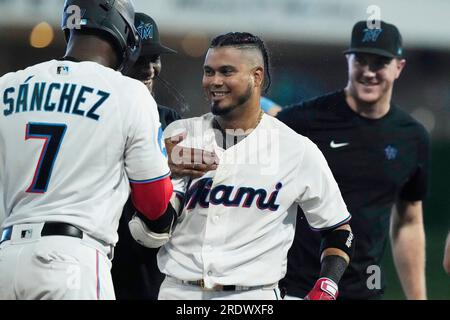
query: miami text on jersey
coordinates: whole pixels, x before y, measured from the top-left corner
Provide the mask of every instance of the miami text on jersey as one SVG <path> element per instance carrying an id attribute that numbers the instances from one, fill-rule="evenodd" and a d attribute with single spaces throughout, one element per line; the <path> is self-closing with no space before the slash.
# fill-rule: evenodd
<path id="1" fill-rule="evenodd" d="M 33 85 L 26 82 L 20 85 L 18 89 L 14 87 L 10 87 L 5 90 L 3 94 L 3 101 L 5 108 L 3 112 L 4 116 L 8 116 L 14 113 L 32 111 L 61 112 L 83 116 L 95 120 L 99 120 L 99 115 L 95 113 L 99 107 L 107 100 L 111 93 L 109 93 L 89 87 L 66 83 L 63 84 L 54 82 L 49 84 L 45 82 L 38 82 Z M 92 95 L 96 95 L 94 104 L 89 106 L 85 106 L 85 102 Z M 60 97 L 55 99 L 58 94 L 60 90 Z"/>
<path id="2" fill-rule="evenodd" d="M 272 211 L 276 211 L 280 205 L 275 203 L 276 202 L 279 191 L 282 187 L 282 183 L 278 182 L 275 187 L 275 190 L 269 195 L 269 199 L 265 202 L 268 195 L 268 191 L 264 189 L 255 189 L 251 187 L 239 187 L 235 193 L 234 192 L 235 186 L 219 185 L 212 188 L 213 180 L 212 178 L 205 178 L 199 180 L 188 189 L 185 200 L 187 210 L 188 209 L 192 209 L 199 205 L 204 208 L 209 207 L 209 203 L 216 205 L 221 204 L 225 206 L 236 207 L 241 206 L 244 208 L 250 208 L 252 205 L 256 197 L 258 197 L 256 204 L 258 208 L 262 210 L 267 209 Z M 234 197 L 232 198 L 232 193 L 234 193 Z M 244 201 L 241 200 L 246 196 Z"/>

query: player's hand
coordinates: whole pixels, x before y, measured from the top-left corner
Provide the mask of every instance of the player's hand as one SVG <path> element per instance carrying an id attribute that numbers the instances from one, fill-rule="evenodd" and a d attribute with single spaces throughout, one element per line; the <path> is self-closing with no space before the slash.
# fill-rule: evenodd
<path id="1" fill-rule="evenodd" d="M 192 148 L 182 147 L 178 145 L 185 137 L 185 135 L 179 135 L 166 139 L 165 140 L 165 144 L 168 155 L 168 162 L 171 172 L 172 178 L 178 178 L 187 176 L 196 178 L 203 176 L 206 172 L 216 170 L 219 160 L 217 156 L 214 152 L 209 152 L 204 150 Z"/>
<path id="2" fill-rule="evenodd" d="M 304 299 L 307 300 L 336 300 L 336 299 L 338 295 L 338 287 L 336 283 L 330 279 L 328 278 L 320 278 L 315 284 L 312 290 L 308 293 Z"/>

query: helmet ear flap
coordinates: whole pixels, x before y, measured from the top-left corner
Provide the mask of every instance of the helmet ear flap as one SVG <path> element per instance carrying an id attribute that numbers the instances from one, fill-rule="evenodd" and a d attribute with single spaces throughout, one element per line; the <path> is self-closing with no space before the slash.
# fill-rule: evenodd
<path id="1" fill-rule="evenodd" d="M 127 22 L 125 33 L 127 36 L 126 40 L 127 44 L 126 50 L 124 52 L 123 62 L 122 63 L 118 70 L 124 74 L 127 74 L 138 59 L 140 54 L 141 48 L 141 40 L 134 25 L 134 21 L 131 25 Z"/>
<path id="2" fill-rule="evenodd" d="M 129 45 L 127 47 L 124 53 L 122 63 L 118 69 L 118 71 L 122 72 L 123 74 L 127 74 L 136 62 L 138 60 L 140 53 L 141 49 L 140 40 L 138 37 L 136 40 L 135 38 L 135 44 L 133 47 Z"/>

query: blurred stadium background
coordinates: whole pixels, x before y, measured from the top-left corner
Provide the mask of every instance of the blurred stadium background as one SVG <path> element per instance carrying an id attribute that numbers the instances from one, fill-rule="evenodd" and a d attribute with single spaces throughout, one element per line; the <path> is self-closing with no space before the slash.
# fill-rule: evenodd
<path id="1" fill-rule="evenodd" d="M 425 204 L 425 224 L 427 239 L 427 282 L 429 299 L 450 299 L 450 277 L 443 272 L 442 261 L 445 239 L 450 227 L 450 24 L 450 0 L 370 0 L 150 0 L 134 0 L 136 9 L 152 16 L 158 24 L 163 44 L 178 50 L 178 54 L 162 56 L 163 66 L 162 76 L 175 86 L 184 96 L 190 108 L 183 116 L 194 116 L 208 111 L 200 86 L 204 53 L 212 36 L 229 31 L 249 31 L 265 39 L 271 52 L 273 81 L 268 96 L 282 106 L 331 91 L 345 86 L 347 77 L 346 64 L 342 51 L 348 46 L 352 25 L 357 21 L 367 19 L 373 12 L 368 13 L 367 9 L 371 4 L 379 7 L 382 20 L 396 24 L 403 36 L 407 65 L 394 90 L 394 101 L 425 125 L 432 138 L 432 171 L 430 196 Z M 63 0 L 0 0 L 0 75 L 46 60 L 63 56 L 65 42 L 59 27 Z M 389 249 L 383 264 L 388 276 L 386 299 L 405 299 L 393 265 Z M 183 107 L 164 86 L 157 86 L 157 97 L 159 102 L 179 110 Z"/>

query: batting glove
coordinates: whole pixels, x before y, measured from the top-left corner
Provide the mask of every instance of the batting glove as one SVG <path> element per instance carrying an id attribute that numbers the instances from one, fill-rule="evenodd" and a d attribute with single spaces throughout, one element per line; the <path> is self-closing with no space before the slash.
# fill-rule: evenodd
<path id="1" fill-rule="evenodd" d="M 318 279 L 311 291 L 306 295 L 305 300 L 336 300 L 336 299 L 338 295 L 338 287 L 336 283 L 330 279 L 328 278 L 322 278 Z"/>

